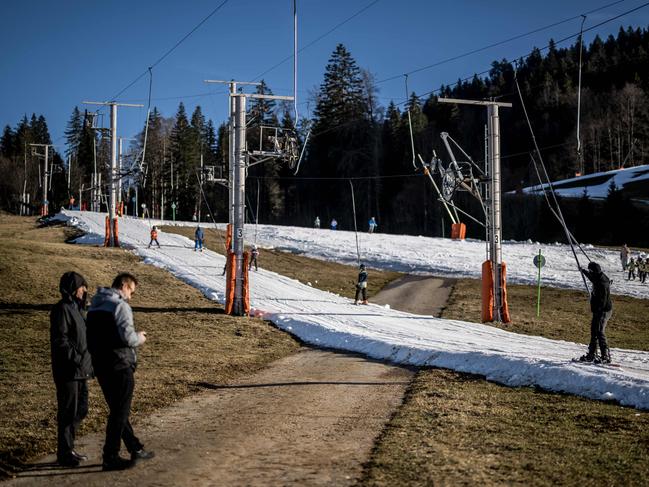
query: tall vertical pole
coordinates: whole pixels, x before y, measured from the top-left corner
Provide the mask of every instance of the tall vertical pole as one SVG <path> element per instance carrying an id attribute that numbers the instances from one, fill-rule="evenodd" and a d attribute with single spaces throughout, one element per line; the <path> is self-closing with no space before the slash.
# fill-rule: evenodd
<path id="1" fill-rule="evenodd" d="M 122 199 L 122 180 L 121 173 L 122 175 L 123 157 L 123 140 L 120 136 L 119 141 L 118 155 L 117 174 L 117 183 L 116 181 L 117 189 L 117 204 L 121 203 Z"/>
<path id="2" fill-rule="evenodd" d="M 230 82 L 229 113 L 230 120 L 229 127 L 229 175 L 228 179 L 229 199 L 229 222 L 234 224 L 234 190 L 235 192 L 234 179 L 235 151 L 235 122 L 234 118 L 235 106 L 236 83 L 234 82 Z"/>
<path id="3" fill-rule="evenodd" d="M 49 212 L 48 203 L 49 205 L 48 198 L 48 176 L 49 166 L 48 168 L 49 160 L 49 145 L 45 145 L 44 171 L 43 174 L 43 197 L 42 216 L 47 216 Z"/>
<path id="4" fill-rule="evenodd" d="M 115 182 L 117 163 L 117 106 L 114 102 L 110 104 L 111 110 L 111 163 L 109 175 L 109 202 L 108 206 L 109 220 L 109 246 L 114 247 L 115 241 L 113 222 L 115 217 Z"/>
<path id="5" fill-rule="evenodd" d="M 491 168 L 491 184 L 492 188 L 491 195 L 491 223 L 492 227 L 491 256 L 492 264 L 494 275 L 494 321 L 501 321 L 502 299 L 501 271 L 502 257 L 501 247 L 502 233 L 501 204 L 501 179 L 500 156 L 499 106 L 495 104 L 488 105 L 489 145 L 490 150 L 489 152 Z"/>
<path id="6" fill-rule="evenodd" d="M 233 314 L 240 316 L 244 315 L 245 310 L 243 299 L 243 274 L 244 230 L 245 208 L 246 135 L 246 99 L 244 94 L 230 96 L 234 101 L 233 107 L 234 133 L 234 151 L 233 184 L 233 213 L 234 217 L 233 224 L 233 248 L 235 255 L 235 289 L 233 307 Z"/>
<path id="7" fill-rule="evenodd" d="M 67 182 L 68 196 L 71 196 L 70 192 L 71 190 L 71 159 L 72 161 L 71 153 L 68 157 L 68 178 Z"/>

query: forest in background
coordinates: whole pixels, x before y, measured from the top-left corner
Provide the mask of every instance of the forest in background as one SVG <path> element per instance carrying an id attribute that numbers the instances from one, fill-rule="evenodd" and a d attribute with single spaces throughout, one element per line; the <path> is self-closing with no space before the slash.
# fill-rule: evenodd
<path id="1" fill-rule="evenodd" d="M 325 226 L 335 217 L 342 229 L 353 229 L 351 196 L 348 178 L 353 179 L 359 228 L 373 215 L 378 220 L 380 232 L 448 236 L 450 225 L 425 174 L 413 168 L 408 113 L 411 120 L 415 150 L 428 163 L 435 153 L 447 163 L 448 158 L 439 135 L 447 131 L 479 165 L 484 164 L 484 132 L 486 109 L 437 103 L 437 98 L 491 99 L 514 103 L 511 109 L 501 109 L 502 190 L 513 191 L 538 182 L 531 161 L 532 141 L 515 85 L 516 76 L 551 179 L 555 179 L 649 163 L 649 79 L 649 30 L 629 27 L 603 40 L 598 37 L 583 47 L 580 133 L 581 137 L 581 159 L 577 151 L 577 111 L 579 64 L 579 43 L 559 49 L 551 40 L 546 50 L 535 49 L 525 59 L 493 61 L 490 71 L 418 95 L 413 92 L 405 102 L 394 101 L 383 107 L 379 101 L 379 85 L 370 71 L 360 67 L 346 47 L 338 44 L 325 68 L 322 84 L 315 90 L 313 119 L 293 121 L 292 107 L 266 99 L 251 100 L 248 107 L 248 146 L 258 145 L 261 125 L 294 128 L 302 141 L 311 132 L 298 176 L 284 164 L 269 162 L 249 168 L 247 184 L 249 221 L 254 221 L 259 190 L 259 219 L 260 223 L 311 225 L 317 215 Z M 154 108 L 149 115 L 145 162 L 137 178 L 131 168 L 140 167 L 145 128 L 124 154 L 124 199 L 132 215 L 136 187 L 139 203 L 145 203 L 154 216 L 172 217 L 171 205 L 175 203 L 177 219 L 190 219 L 195 211 L 206 222 L 208 212 L 219 221 L 227 221 L 227 190 L 221 184 L 207 182 L 206 167 L 218 178 L 227 175 L 228 135 L 226 120 L 217 126 L 203 115 L 200 105 L 189 115 L 181 102 L 174 116 L 166 117 Z M 93 128 L 98 123 L 93 115 L 74 107 L 67 126 L 65 153 L 53 152 L 54 169 L 50 196 L 52 211 L 67 204 L 71 195 L 86 201 L 95 163 L 105 176 L 109 158 L 110 134 Z M 561 201 L 567 219 L 577 238 L 591 243 L 649 245 L 646 229 L 649 222 L 648 210 L 612 186 L 606 201 L 594 201 L 587 197 Z M 32 203 L 40 201 L 39 170 L 43 161 L 32 154 L 29 143 L 52 143 L 44 116 L 33 115 L 4 128 L 0 142 L 0 206 L 16 212 L 23 189 L 32 195 Z M 563 241 L 562 232 L 541 197 L 514 194 L 503 196 L 503 238 Z M 463 208 L 479 217 L 479 206 L 464 193 L 458 198 Z M 469 237 L 483 238 L 483 230 L 467 221 Z M 256 92 L 270 94 L 273 90 L 263 82 Z M 203 180 L 204 197 L 199 189 Z"/>

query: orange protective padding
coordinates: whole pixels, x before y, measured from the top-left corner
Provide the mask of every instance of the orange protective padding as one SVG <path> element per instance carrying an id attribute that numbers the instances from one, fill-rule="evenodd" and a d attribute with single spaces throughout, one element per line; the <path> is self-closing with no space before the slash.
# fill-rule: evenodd
<path id="1" fill-rule="evenodd" d="M 247 317 L 250 313 L 250 303 L 249 280 L 249 274 L 248 270 L 250 258 L 250 254 L 248 251 L 244 251 L 243 256 L 243 298 L 244 312 Z"/>
<path id="2" fill-rule="evenodd" d="M 113 224 L 114 244 L 115 247 L 120 247 L 118 235 L 118 219 L 116 218 L 114 218 Z"/>
<path id="3" fill-rule="evenodd" d="M 466 225 L 463 223 L 454 223 L 453 225 L 452 223 L 451 234 L 451 238 L 454 240 L 464 240 L 466 235 Z"/>
<path id="4" fill-rule="evenodd" d="M 509 310 L 507 302 L 506 277 L 506 265 L 503 261 L 501 264 L 501 276 L 502 298 L 502 302 L 501 317 L 503 323 L 507 323 L 511 322 Z"/>
<path id="5" fill-rule="evenodd" d="M 232 252 L 228 252 L 227 256 L 226 269 L 226 285 L 225 308 L 225 314 L 232 314 L 234 302 L 234 298 L 236 282 L 236 274 L 235 270 L 236 258 L 235 254 Z"/>
<path id="6" fill-rule="evenodd" d="M 110 226 L 109 216 L 107 215 L 105 219 L 105 236 L 104 245 L 105 247 L 109 246 L 109 239 L 110 231 L 109 224 Z"/>
<path id="7" fill-rule="evenodd" d="M 482 263 L 482 322 L 484 323 L 493 321 L 493 305 L 494 301 L 493 292 L 493 281 L 492 262 L 488 260 Z"/>
<path id="8" fill-rule="evenodd" d="M 226 239 L 225 248 L 226 252 L 229 252 L 231 248 L 233 226 L 232 224 L 228 224 L 226 230 Z"/>

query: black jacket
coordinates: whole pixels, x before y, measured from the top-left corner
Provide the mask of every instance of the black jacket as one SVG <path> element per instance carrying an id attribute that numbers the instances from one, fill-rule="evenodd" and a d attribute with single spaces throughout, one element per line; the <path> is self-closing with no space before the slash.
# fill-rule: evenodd
<path id="1" fill-rule="evenodd" d="M 134 327 L 132 310 L 130 306 L 118 290 L 111 288 L 99 288 L 92 300 L 87 319 L 88 346 L 92 357 L 92 362 L 96 375 L 100 376 L 111 372 L 136 366 L 136 349 L 142 342 Z"/>
<path id="2" fill-rule="evenodd" d="M 78 288 L 86 284 L 82 276 L 73 272 L 67 272 L 61 279 L 60 288 L 62 299 L 55 304 L 50 314 L 50 329 L 51 359 L 53 376 L 55 381 L 60 382 L 91 378 L 93 374 L 90 355 L 88 351 L 86 336 L 86 324 L 82 313 L 84 304 L 75 298 L 74 294 Z"/>
<path id="3" fill-rule="evenodd" d="M 601 271 L 601 267 L 595 263 L 590 270 L 581 269 L 582 273 L 590 280 L 593 285 L 590 301 L 591 309 L 592 313 L 598 313 L 607 312 L 612 310 L 612 303 L 610 297 L 610 279 Z"/>

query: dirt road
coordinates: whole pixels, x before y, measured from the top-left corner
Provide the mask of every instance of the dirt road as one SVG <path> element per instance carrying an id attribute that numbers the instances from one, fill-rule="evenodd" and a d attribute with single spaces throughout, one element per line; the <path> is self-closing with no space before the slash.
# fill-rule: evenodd
<path id="1" fill-rule="evenodd" d="M 412 313 L 439 316 L 444 308 L 451 292 L 454 280 L 446 278 L 436 278 L 424 276 L 408 275 L 390 283 L 379 292 L 371 301 L 378 304 L 389 304 L 392 308 Z"/>
<path id="2" fill-rule="evenodd" d="M 55 457 L 45 458 L 5 485 L 83 485 L 89 487 L 119 485 L 175 486 L 182 485 L 351 485 L 360 478 L 363 462 L 368 459 L 374 442 L 392 413 L 401 402 L 403 394 L 412 376 L 412 370 L 376 362 L 354 355 L 304 348 L 299 353 L 273 363 L 270 367 L 235 384 L 201 384 L 205 391 L 155 414 L 135 426 L 136 432 L 149 448 L 156 452 L 156 457 L 127 471 L 106 473 L 100 471 L 102 435 L 91 435 L 77 441 L 78 449 L 92 456 L 85 466 L 75 469 L 61 469 L 51 464 Z"/>

